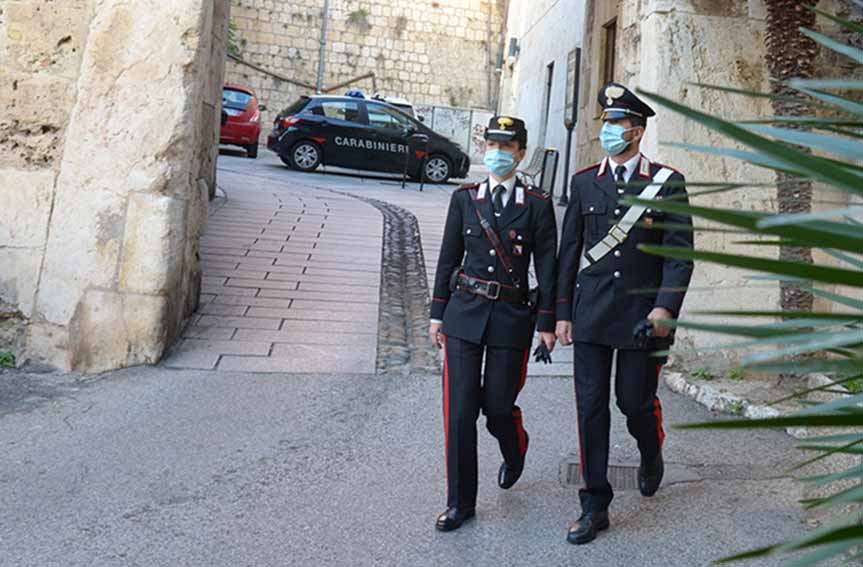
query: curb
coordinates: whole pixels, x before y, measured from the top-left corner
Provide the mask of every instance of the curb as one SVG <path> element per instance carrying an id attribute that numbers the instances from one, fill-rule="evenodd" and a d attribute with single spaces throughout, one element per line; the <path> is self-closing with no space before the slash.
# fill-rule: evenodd
<path id="1" fill-rule="evenodd" d="M 744 398 L 707 384 L 697 384 L 680 372 L 666 372 L 664 381 L 673 392 L 689 397 L 709 410 L 721 412 L 740 417 L 745 417 L 751 419 L 761 419 L 777 417 L 784 415 L 774 407 L 761 404 L 755 404 Z M 807 427 L 788 427 L 784 429 L 787 434 L 797 439 L 805 439 L 813 434 Z M 807 387 L 829 386 L 833 382 L 824 375 L 814 374 L 808 377 Z"/>
<path id="2" fill-rule="evenodd" d="M 759 419 L 777 417 L 782 414 L 776 409 L 769 406 L 752 403 L 741 397 L 707 384 L 698 384 L 686 378 L 682 372 L 666 372 L 665 377 L 665 382 L 673 392 L 687 396 L 710 410 L 753 419 Z"/>

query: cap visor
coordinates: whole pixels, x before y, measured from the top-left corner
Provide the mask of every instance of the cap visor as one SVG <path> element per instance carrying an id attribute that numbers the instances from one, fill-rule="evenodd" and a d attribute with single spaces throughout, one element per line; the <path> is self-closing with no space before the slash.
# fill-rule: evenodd
<path id="1" fill-rule="evenodd" d="M 617 120 L 631 117 L 631 115 L 625 112 L 621 111 L 609 111 L 603 113 L 601 119 L 604 120 Z"/>
<path id="2" fill-rule="evenodd" d="M 486 140 L 496 141 L 503 142 L 514 140 L 517 133 L 513 132 L 511 133 L 487 133 L 485 137 Z"/>

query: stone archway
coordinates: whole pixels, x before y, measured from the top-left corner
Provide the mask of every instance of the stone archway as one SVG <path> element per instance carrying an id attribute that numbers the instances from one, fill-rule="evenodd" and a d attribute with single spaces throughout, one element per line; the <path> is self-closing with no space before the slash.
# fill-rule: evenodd
<path id="1" fill-rule="evenodd" d="M 196 306 L 200 283 L 198 241 L 206 222 L 208 197 L 215 179 L 221 85 L 223 80 L 229 0 L 184 0 L 167 3 L 156 1 L 86 0 L 73 3 L 16 2 L 0 11 L 0 98 L 9 113 L 0 119 L 0 209 L 0 331 L 0 350 L 13 349 L 20 363 L 27 359 L 61 369 L 92 373 L 159 360 Z"/>

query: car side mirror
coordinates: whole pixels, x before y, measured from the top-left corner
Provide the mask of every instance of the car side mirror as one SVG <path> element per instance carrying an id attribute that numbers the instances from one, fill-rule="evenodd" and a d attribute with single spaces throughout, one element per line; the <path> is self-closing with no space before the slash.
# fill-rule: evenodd
<path id="1" fill-rule="evenodd" d="M 267 106 L 265 105 L 259 105 L 259 111 L 263 112 L 266 111 L 267 111 Z"/>

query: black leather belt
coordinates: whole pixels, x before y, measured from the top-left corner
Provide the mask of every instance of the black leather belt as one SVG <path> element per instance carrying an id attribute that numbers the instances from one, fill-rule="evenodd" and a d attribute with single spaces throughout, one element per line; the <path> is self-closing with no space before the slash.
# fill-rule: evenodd
<path id="1" fill-rule="evenodd" d="M 525 290 L 502 284 L 496 281 L 488 281 L 477 278 L 471 277 L 463 273 L 458 275 L 456 283 L 456 290 L 481 296 L 491 300 L 501 300 L 517 304 L 526 304 L 528 300 L 528 292 Z"/>

